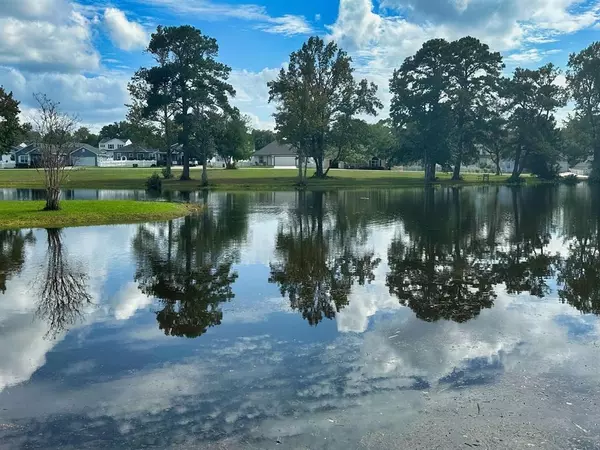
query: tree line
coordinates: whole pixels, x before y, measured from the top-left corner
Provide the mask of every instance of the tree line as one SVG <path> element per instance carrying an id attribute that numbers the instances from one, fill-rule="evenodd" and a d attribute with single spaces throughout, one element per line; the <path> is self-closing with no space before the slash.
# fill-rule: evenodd
<path id="1" fill-rule="evenodd" d="M 569 56 L 564 84 L 560 69 L 550 63 L 535 69 L 516 68 L 510 77 L 505 76 L 502 56 L 477 39 L 469 36 L 453 41 L 434 39 L 425 42 L 417 52 L 405 59 L 393 73 L 388 86 L 392 95 L 389 118 L 370 124 L 364 119 L 377 116 L 383 106 L 377 95 L 378 86 L 366 79 L 357 79 L 351 57 L 334 42 L 312 37 L 290 55 L 289 62 L 268 85 L 270 102 L 275 104 L 275 133 L 263 130 L 249 130 L 249 120 L 230 104 L 236 93 L 228 80 L 232 68 L 218 60 L 218 42 L 190 25 L 178 26 L 159 26 L 152 35 L 146 52 L 154 59 L 152 66 L 138 68 L 128 85 L 131 100 L 126 120 L 105 126 L 97 136 L 84 127 L 73 132 L 73 138 L 91 144 L 103 137 L 124 137 L 164 150 L 167 155 L 166 177 L 172 176 L 170 169 L 173 149 L 183 152 L 182 180 L 189 179 L 189 161 L 197 158 L 206 170 L 207 160 L 218 154 L 232 167 L 275 138 L 297 148 L 300 181 L 305 181 L 308 159 L 314 160 L 316 177 L 325 177 L 336 163 L 358 161 L 378 157 L 388 167 L 401 164 L 418 164 L 424 168 L 427 182 L 435 179 L 437 170 L 451 171 L 453 179 L 460 179 L 463 166 L 479 162 L 482 155 L 487 155 L 493 166 L 490 170 L 500 174 L 503 159 L 515 162 L 510 178 L 515 182 L 525 170 L 546 179 L 556 176 L 560 161 L 578 162 L 588 160 L 592 163 L 592 179 L 600 180 L 600 54 L 600 42 Z M 18 124 L 19 104 L 10 93 L 0 90 L 0 147 L 5 153 L 20 137 L 37 131 L 27 124 Z M 574 111 L 561 129 L 555 115 L 570 99 L 575 103 Z M 203 169 L 203 184 L 208 183 L 207 172 Z"/>

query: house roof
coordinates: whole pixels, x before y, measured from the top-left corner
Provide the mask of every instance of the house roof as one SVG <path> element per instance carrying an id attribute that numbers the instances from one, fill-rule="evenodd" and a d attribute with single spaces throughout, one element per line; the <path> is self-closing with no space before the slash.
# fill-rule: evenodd
<path id="1" fill-rule="evenodd" d="M 126 139 L 116 138 L 104 138 L 100 140 L 99 145 L 102 144 L 106 143 L 113 140 L 117 140 L 125 143 L 126 142 L 130 139 L 124 138 Z"/>
<path id="2" fill-rule="evenodd" d="M 142 152 L 149 153 L 154 153 L 158 151 L 158 150 L 145 147 L 145 146 L 138 144 L 130 144 L 114 150 L 116 152 L 134 152 L 138 153 Z"/>
<path id="3" fill-rule="evenodd" d="M 89 151 L 98 155 L 104 152 L 105 151 L 84 143 L 75 143 L 74 145 L 74 149 L 71 151 L 76 151 L 83 148 Z"/>
<path id="4" fill-rule="evenodd" d="M 290 144 L 280 143 L 278 141 L 274 141 L 254 153 L 254 156 L 296 156 L 297 152 L 295 148 Z"/>

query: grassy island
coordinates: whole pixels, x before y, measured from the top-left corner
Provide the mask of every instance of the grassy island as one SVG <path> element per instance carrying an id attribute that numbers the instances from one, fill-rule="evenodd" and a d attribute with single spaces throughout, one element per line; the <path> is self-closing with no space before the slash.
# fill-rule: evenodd
<path id="1" fill-rule="evenodd" d="M 168 220 L 184 216 L 200 209 L 198 205 L 162 202 L 149 202 L 114 200 L 101 201 L 89 200 L 65 200 L 60 202 L 61 210 L 57 211 L 43 211 L 45 201 L 0 201 L 0 229 L 19 228 L 55 228 L 77 226 L 132 223 L 150 221 L 159 221 Z"/>
<path id="2" fill-rule="evenodd" d="M 278 190 L 295 189 L 297 180 L 297 171 L 293 169 L 263 168 L 241 168 L 236 170 L 210 169 L 208 175 L 210 189 L 229 190 Z M 346 189 L 372 187 L 395 187 L 424 185 L 424 173 L 381 170 L 350 170 L 341 169 L 330 171 L 326 179 L 317 179 L 308 177 L 307 189 Z M 117 189 L 144 189 L 147 178 L 161 169 L 149 168 L 85 168 L 72 171 L 62 188 Z M 43 177 L 34 169 L 0 169 L 0 188 L 44 188 Z M 201 171 L 198 167 L 191 170 L 192 181 L 178 181 L 182 169 L 176 167 L 173 171 L 175 179 L 163 180 L 163 190 L 200 190 Z M 438 173 L 438 183 L 456 185 L 484 183 L 482 175 L 476 174 L 464 174 L 461 182 L 450 181 L 451 173 Z M 499 176 L 491 175 L 486 182 L 493 183 L 507 183 L 509 174 Z M 525 177 L 528 182 L 534 178 Z"/>

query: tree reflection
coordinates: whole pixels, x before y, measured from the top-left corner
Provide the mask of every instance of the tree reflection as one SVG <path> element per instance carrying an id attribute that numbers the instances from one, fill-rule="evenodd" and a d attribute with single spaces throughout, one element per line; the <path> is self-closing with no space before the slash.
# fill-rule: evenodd
<path id="1" fill-rule="evenodd" d="M 289 298 L 291 308 L 300 312 L 310 325 L 318 325 L 324 318 L 331 319 L 348 304 L 353 284 L 357 281 L 361 286 L 374 280 L 373 272 L 380 262 L 372 253 L 358 252 L 353 248 L 354 239 L 343 240 L 345 233 L 339 233 L 336 220 L 331 224 L 327 223 L 324 204 L 325 197 L 323 192 L 310 193 L 298 192 L 297 206 L 291 215 L 288 226 L 279 231 L 276 240 L 276 251 L 277 261 L 270 264 L 271 272 L 269 282 L 279 285 L 281 295 Z M 356 236 L 355 232 L 348 231 L 349 236 Z"/>
<path id="2" fill-rule="evenodd" d="M 92 298 L 88 291 L 87 284 L 87 274 L 77 268 L 69 260 L 63 244 L 60 229 L 47 229 L 47 253 L 45 270 L 37 281 L 39 293 L 36 314 L 47 322 L 49 329 L 47 337 L 55 337 L 82 319 L 84 314 L 83 309 L 92 303 Z"/>
<path id="3" fill-rule="evenodd" d="M 567 303 L 583 313 L 600 315 L 600 192 L 597 187 L 591 187 L 589 192 L 591 197 L 585 203 L 580 200 L 575 203 L 567 203 L 565 216 L 569 218 L 569 224 L 567 238 L 569 240 L 568 255 L 562 262 L 558 276 L 559 290 L 559 297 L 563 303 Z M 582 204 L 582 207 L 574 207 L 578 204 Z"/>
<path id="4" fill-rule="evenodd" d="M 492 307 L 496 295 L 493 288 L 494 273 L 490 259 L 490 251 L 485 234 L 477 226 L 475 205 L 466 193 L 462 193 L 457 189 L 443 189 L 425 188 L 421 196 L 407 196 L 403 208 L 403 222 L 405 234 L 395 239 L 390 246 L 388 254 L 389 273 L 386 280 L 391 294 L 396 295 L 402 304 L 411 308 L 419 319 L 431 322 L 442 319 L 465 322 L 478 315 L 483 309 Z"/>
<path id="5" fill-rule="evenodd" d="M 232 286 L 238 276 L 231 268 L 237 258 L 236 245 L 245 238 L 247 230 L 248 198 L 244 195 L 225 194 L 218 197 L 220 201 L 217 205 L 207 205 L 201 214 L 189 216 L 179 221 L 173 221 L 162 227 L 140 226 L 133 242 L 133 247 L 137 262 L 135 280 L 144 293 L 159 300 L 163 307 L 156 314 L 159 327 L 167 335 L 193 338 L 201 336 L 209 328 L 220 324 L 222 319 L 221 303 L 229 301 L 234 297 Z"/>
<path id="6" fill-rule="evenodd" d="M 35 243 L 35 238 L 32 231 L 25 233 L 21 230 L 0 230 L 0 292 L 5 293 L 7 281 L 13 276 L 20 273 L 25 262 L 25 250 L 27 245 Z"/>

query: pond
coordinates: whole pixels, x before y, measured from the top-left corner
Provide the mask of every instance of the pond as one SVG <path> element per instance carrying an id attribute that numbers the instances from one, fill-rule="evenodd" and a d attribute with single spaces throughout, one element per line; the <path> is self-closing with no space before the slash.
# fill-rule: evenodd
<path id="1" fill-rule="evenodd" d="M 485 187 L 318 192 L 212 193 L 194 197 L 208 206 L 203 213 L 166 223 L 43 230 L 0 231 L 0 449 L 168 448 L 237 449 L 299 448 L 303 449 L 600 448 L 600 192 L 583 186 Z"/>

